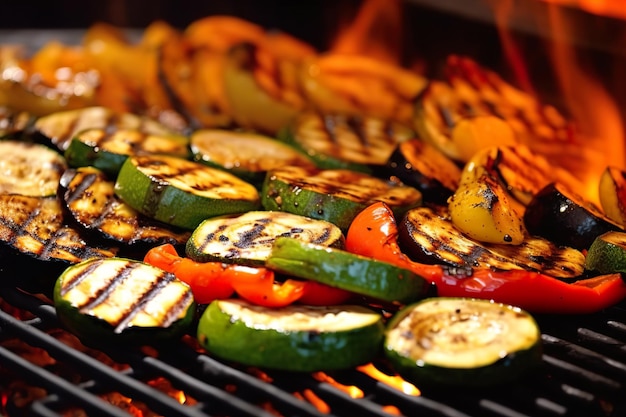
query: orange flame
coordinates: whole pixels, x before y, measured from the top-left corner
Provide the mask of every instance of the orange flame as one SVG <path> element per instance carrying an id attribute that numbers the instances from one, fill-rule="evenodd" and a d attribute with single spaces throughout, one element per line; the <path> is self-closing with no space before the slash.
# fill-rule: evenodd
<path id="1" fill-rule="evenodd" d="M 545 2 L 572 7 L 577 7 L 588 12 L 596 15 L 600 15 L 617 18 L 626 19 L 626 8 L 622 0 L 544 0 Z"/>
<path id="2" fill-rule="evenodd" d="M 375 379 L 400 391 L 408 395 L 417 396 L 421 395 L 420 390 L 414 385 L 397 375 L 389 375 L 381 371 L 371 363 L 369 363 L 356 368 L 361 372 Z"/>

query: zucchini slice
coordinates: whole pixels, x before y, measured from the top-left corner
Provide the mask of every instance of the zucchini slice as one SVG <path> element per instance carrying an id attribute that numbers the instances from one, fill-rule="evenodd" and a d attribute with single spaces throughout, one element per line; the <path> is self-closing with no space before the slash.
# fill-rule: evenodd
<path id="1" fill-rule="evenodd" d="M 387 161 L 385 167 L 388 174 L 396 177 L 405 184 L 417 188 L 422 194 L 425 202 L 432 202 L 436 204 L 445 204 L 448 199 L 458 187 L 461 176 L 461 170 L 457 164 L 432 145 L 419 139 L 414 138 L 400 143 L 394 150 Z"/>
<path id="2" fill-rule="evenodd" d="M 61 151 L 65 152 L 76 134 L 86 129 L 99 128 L 109 131 L 119 129 L 130 129 L 157 135 L 168 135 L 176 132 L 158 122 L 149 118 L 128 113 L 122 113 L 103 107 L 96 106 L 73 110 L 60 111 L 40 117 L 34 124 L 34 132 L 49 141 Z"/>
<path id="3" fill-rule="evenodd" d="M 263 265 L 271 252 L 274 241 L 277 237 L 292 237 L 300 240 L 325 246 L 343 248 L 345 241 L 342 231 L 332 223 L 285 212 L 259 211 L 253 211 L 237 216 L 230 216 L 208 219 L 201 223 L 193 232 L 186 245 L 186 255 L 198 262 L 217 261 L 242 264 L 257 265 Z"/>
<path id="4" fill-rule="evenodd" d="M 348 369 L 371 361 L 380 353 L 384 330 L 382 315 L 365 307 L 352 305 L 334 306 L 311 306 L 293 305 L 281 308 L 269 308 L 257 306 L 238 299 L 214 300 L 204 312 L 199 321 L 197 337 L 201 345 L 210 353 L 222 359 L 245 365 L 278 370 L 306 372 Z"/>
<path id="5" fill-rule="evenodd" d="M 576 278 L 584 272 L 584 254 L 578 250 L 570 247 L 560 247 L 546 239 L 539 237 L 526 236 L 521 244 L 517 245 L 481 243 L 464 235 L 452 223 L 446 210 L 442 208 L 419 207 L 408 211 L 398 224 L 400 244 L 404 252 L 413 259 L 426 263 L 441 263 L 455 267 L 471 267 L 510 270 L 521 269 L 541 272 L 559 278 Z"/>
<path id="6" fill-rule="evenodd" d="M 162 154 L 186 158 L 190 158 L 189 142 L 188 138 L 182 135 L 169 134 L 165 135 L 157 135 L 133 129 L 122 129 L 111 131 L 100 128 L 79 131 L 72 139 L 64 155 L 69 165 L 73 167 L 93 166 L 102 170 L 114 178 L 118 173 L 121 166 L 129 155 L 139 155 Z"/>
<path id="7" fill-rule="evenodd" d="M 306 243 L 289 237 L 279 237 L 275 241 L 270 255 L 266 262 L 266 266 L 276 271 L 298 277 L 315 281 L 375 299 L 395 303 L 408 303 L 425 297 L 431 287 L 427 280 L 406 269 L 391 264 L 348 252 L 340 249 L 326 247 L 310 243 Z"/>
<path id="8" fill-rule="evenodd" d="M 626 282 L 626 232 L 621 232 L 611 231 L 601 235 L 596 238 L 589 248 L 586 256 L 585 269 L 602 274 L 607 274 L 619 272 Z"/>
<path id="9" fill-rule="evenodd" d="M 549 239 L 558 245 L 569 246 L 580 250 L 587 249 L 598 236 L 609 231 L 624 231 L 623 227 L 609 218 L 598 208 L 592 203 L 586 200 L 575 192 L 562 184 L 553 182 L 547 185 L 537 193 L 528 205 L 524 214 L 524 222 L 529 233 Z"/>
<path id="10" fill-rule="evenodd" d="M 397 145 L 415 136 L 414 131 L 406 126 L 371 116 L 363 117 L 341 114 L 322 114 L 315 112 L 304 112 L 298 116 L 290 126 L 280 132 L 279 138 L 304 152 L 313 159 L 318 167 L 325 169 L 348 169 L 372 174 L 371 166 L 381 166 L 385 164 Z"/>
<path id="11" fill-rule="evenodd" d="M 262 188 L 261 198 L 263 207 L 268 210 L 284 211 L 334 223 L 342 230 L 347 230 L 355 216 L 365 208 L 374 202 L 381 201 L 389 205 L 396 215 L 400 215 L 410 208 L 422 205 L 422 195 L 416 188 L 405 185 L 397 181 L 383 180 L 367 174 L 343 169 L 331 170 L 309 169 L 291 166 L 273 170 L 268 173 Z"/>
<path id="12" fill-rule="evenodd" d="M 7 194 L 17 194 L 38 197 L 52 196 L 56 195 L 60 178 L 67 166 L 66 160 L 57 152 L 41 144 L 12 140 L 0 140 L 0 193 Z"/>
<path id="13" fill-rule="evenodd" d="M 396 371 L 409 380 L 419 384 L 437 386 L 490 386 L 515 380 L 530 372 L 539 365 L 542 357 L 541 335 L 539 327 L 532 316 L 519 308 L 490 301 L 464 298 L 440 298 L 426 299 L 406 307 L 395 315 L 388 323 L 384 343 L 384 353 Z"/>
<path id="14" fill-rule="evenodd" d="M 122 165 L 115 184 L 115 193 L 126 203 L 139 212 L 156 220 L 185 229 L 195 229 L 204 219 L 222 215 L 240 213 L 257 209 L 261 203 L 257 189 L 252 185 L 227 172 L 195 162 L 170 156 L 159 155 L 141 156 L 134 155 L 129 157 Z"/>
<path id="15" fill-rule="evenodd" d="M 224 169 L 245 180 L 260 186 L 264 179 L 267 171 L 289 165 L 309 167 L 314 167 L 313 163 L 306 155 L 292 147 L 271 137 L 249 132 L 240 132 L 218 129 L 202 129 L 194 132 L 190 140 L 191 149 L 194 159 L 213 167 Z"/>
<path id="16" fill-rule="evenodd" d="M 195 304 L 191 290 L 187 284 L 179 280 L 172 274 L 150 265 L 138 261 L 122 258 L 110 258 L 88 260 L 69 267 L 59 276 L 55 284 L 53 300 L 59 319 L 71 331 L 80 338 L 90 342 L 120 342 L 138 344 L 172 340 L 190 330 L 195 314 Z"/>
<path id="17" fill-rule="evenodd" d="M 139 213 L 116 196 L 114 190 L 114 182 L 108 178 L 104 172 L 94 167 L 83 167 L 75 169 L 67 169 L 60 182 L 64 202 L 73 219 L 83 228 L 94 232 L 98 237 L 108 239 L 128 246 L 137 247 L 139 251 L 146 247 L 168 243 L 178 246 L 184 245 L 191 234 L 190 231 L 180 230 L 156 221 Z"/>

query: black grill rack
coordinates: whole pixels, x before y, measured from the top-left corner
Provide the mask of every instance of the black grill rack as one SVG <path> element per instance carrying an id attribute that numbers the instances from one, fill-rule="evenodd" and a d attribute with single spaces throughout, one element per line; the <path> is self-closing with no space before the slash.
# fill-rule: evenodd
<path id="1" fill-rule="evenodd" d="M 87 416 L 130 416 L 126 411 L 101 399 L 98 394 L 116 392 L 141 403 L 152 413 L 169 417 L 244 416 L 256 417 L 271 416 L 395 416 L 398 411 L 407 416 L 510 416 L 550 416 L 618 417 L 626 414 L 626 302 L 594 315 L 578 316 L 539 317 L 545 354 L 540 369 L 513 385 L 477 390 L 471 389 L 423 390 L 420 396 L 406 394 L 357 370 L 329 373 L 334 380 L 345 386 L 355 385 L 364 392 L 363 398 L 353 398 L 338 386 L 307 374 L 268 372 L 269 379 L 247 369 L 215 359 L 188 343 L 182 342 L 156 349 L 157 354 L 146 354 L 144 350 L 110 346 L 98 348 L 115 362 L 128 365 L 121 371 L 55 338 L 50 331 L 60 328 L 54 308 L 43 299 L 13 288 L 1 288 L 0 298 L 12 306 L 32 314 L 32 318 L 21 320 L 7 311 L 0 311 L 0 342 L 16 337 L 31 346 L 43 349 L 62 367 L 70 368 L 81 375 L 81 382 L 75 383 L 46 368 L 33 364 L 0 343 L 0 366 L 32 385 L 46 390 L 47 395 L 32 402 L 25 409 L 15 410 L 16 415 L 41 416 L 59 416 L 68 407 L 82 409 Z M 184 405 L 146 382 L 160 377 L 196 400 L 192 405 Z M 294 394 L 310 390 L 331 409 L 321 410 Z"/>

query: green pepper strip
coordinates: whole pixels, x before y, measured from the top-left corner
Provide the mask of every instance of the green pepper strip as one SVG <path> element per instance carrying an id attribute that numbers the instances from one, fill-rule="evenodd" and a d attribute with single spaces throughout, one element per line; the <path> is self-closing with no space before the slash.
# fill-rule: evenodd
<path id="1" fill-rule="evenodd" d="M 447 266 L 423 264 L 413 261 L 401 250 L 397 240 L 398 234 L 397 224 L 390 208 L 385 203 L 375 203 L 358 214 L 351 224 L 346 236 L 346 249 L 351 252 L 388 262 L 411 270 L 429 280 L 436 286 L 438 295 L 445 297 L 468 297 L 486 299 L 516 306 L 533 313 L 562 314 L 583 314 L 596 312 L 616 304 L 626 298 L 626 284 L 618 273 L 599 276 L 568 283 L 541 273 L 523 270 L 503 271 L 495 271 L 487 269 L 456 270 Z"/>

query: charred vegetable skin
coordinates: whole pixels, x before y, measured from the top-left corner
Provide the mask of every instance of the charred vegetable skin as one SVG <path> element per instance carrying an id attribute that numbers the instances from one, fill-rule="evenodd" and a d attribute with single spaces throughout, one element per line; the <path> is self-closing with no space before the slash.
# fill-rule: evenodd
<path id="1" fill-rule="evenodd" d="M 192 232 L 177 229 L 154 220 L 136 211 L 116 196 L 114 192 L 114 181 L 108 179 L 105 173 L 94 167 L 83 167 L 75 169 L 67 169 L 61 178 L 59 191 L 68 213 L 80 227 L 88 231 L 94 239 L 107 240 L 130 246 L 122 249 L 126 251 L 140 251 L 154 245 L 168 243 L 183 247 Z"/>
<path id="2" fill-rule="evenodd" d="M 533 371 L 541 362 L 542 352 L 540 330 L 532 316 L 518 308 L 489 301 L 466 298 L 448 298 L 440 297 L 425 300 L 405 307 L 388 322 L 384 345 L 385 355 L 400 374 L 409 380 L 424 386 L 490 386 L 513 381 Z"/>
<path id="3" fill-rule="evenodd" d="M 489 269 L 465 268 L 458 269 L 421 263 L 413 261 L 403 252 L 398 243 L 398 230 L 392 210 L 383 203 L 374 203 L 356 217 L 346 235 L 346 250 L 387 262 L 409 269 L 428 280 L 436 286 L 437 295 L 444 297 L 462 297 L 492 299 L 496 302 L 517 306 L 532 313 L 585 314 L 599 311 L 626 299 L 626 285 L 618 274 L 609 274 L 587 279 L 582 279 L 569 283 L 541 273 L 526 271 L 493 271 Z"/>
<path id="4" fill-rule="evenodd" d="M 602 274 L 619 273 L 626 282 L 626 233 L 611 231 L 598 236 L 591 245 L 588 251 L 585 265 L 588 270 Z"/>
<path id="5" fill-rule="evenodd" d="M 417 188 L 422 194 L 425 202 L 432 202 L 438 204 L 445 204 L 448 199 L 458 187 L 461 175 L 461 170 L 458 165 L 432 145 L 416 138 L 412 138 L 397 145 L 386 162 L 383 172 L 396 177 L 405 184 Z"/>
<path id="6" fill-rule="evenodd" d="M 529 233 L 544 237 L 558 244 L 572 247 L 578 249 L 588 249 L 596 237 L 609 231 L 623 231 L 622 227 L 608 218 L 597 208 L 572 191 L 557 183 L 550 183 L 537 194 L 528 205 L 524 214 L 524 222 Z"/>

